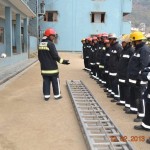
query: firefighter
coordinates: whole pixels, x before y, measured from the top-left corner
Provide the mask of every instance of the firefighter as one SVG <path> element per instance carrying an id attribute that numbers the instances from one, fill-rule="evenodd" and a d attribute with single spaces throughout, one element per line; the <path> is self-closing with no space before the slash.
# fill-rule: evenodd
<path id="1" fill-rule="evenodd" d="M 89 58 L 90 58 L 91 45 L 90 44 L 90 37 L 89 37 L 85 39 L 86 45 L 86 50 L 85 57 L 86 63 L 85 61 L 86 64 L 86 66 L 87 70 L 86 68 L 87 71 L 91 71 Z"/>
<path id="2" fill-rule="evenodd" d="M 149 64 L 150 60 L 150 49 L 148 48 L 143 40 L 145 40 L 146 39 L 142 32 L 137 31 L 130 34 L 130 37 L 135 48 L 135 49 L 134 53 L 129 62 L 128 69 L 128 75 L 130 87 L 130 109 L 125 112 L 128 114 L 137 114 L 137 118 L 134 119 L 134 122 L 141 122 L 144 116 L 144 105 L 143 94 L 146 88 L 147 82 L 141 80 L 141 71 Z"/>
<path id="3" fill-rule="evenodd" d="M 58 68 L 57 63 L 58 62 L 62 64 L 66 64 L 66 65 L 70 64 L 69 61 L 70 60 L 65 60 L 59 57 L 59 56 L 56 49 L 54 44 L 53 41 L 55 39 L 56 33 L 54 29 L 50 28 L 49 27 L 46 31 L 45 29 L 44 37 L 40 43 L 39 45 L 38 52 L 38 58 L 40 62 L 41 70 L 41 74 L 43 78 L 43 92 L 45 101 L 48 101 L 50 97 L 50 84 L 52 83 L 53 90 L 54 96 L 55 99 L 58 100 L 62 98 L 60 91 L 59 76 L 59 72 Z"/>
<path id="4" fill-rule="evenodd" d="M 106 96 L 108 97 L 112 97 L 115 99 L 111 100 L 111 102 L 115 102 L 119 101 L 119 88 L 117 75 L 118 69 L 118 67 L 120 56 L 122 49 L 121 45 L 118 43 L 116 34 L 111 34 L 110 36 L 109 34 L 110 45 L 111 43 L 110 49 L 111 47 L 111 52 L 109 60 L 109 75 L 110 81 L 111 91 L 112 89 L 111 95 Z"/>
<path id="5" fill-rule="evenodd" d="M 109 83 L 109 65 L 110 51 L 111 53 L 110 48 L 110 41 L 107 39 L 105 39 L 104 42 L 104 44 L 106 48 L 106 52 L 104 58 L 105 56 L 104 61 L 104 74 L 105 72 L 104 77 L 106 82 L 104 92 L 108 92 L 110 88 Z"/>
<path id="6" fill-rule="evenodd" d="M 97 39 L 98 37 L 98 47 L 96 55 L 96 65 L 97 79 L 97 83 L 100 84 L 102 82 L 100 69 L 99 68 L 100 63 L 101 51 L 103 46 L 102 39 L 101 41 L 102 34 L 98 34 Z"/>
<path id="7" fill-rule="evenodd" d="M 142 123 L 143 124 L 134 126 L 134 129 L 139 130 L 143 130 L 150 131 L 150 65 L 149 63 L 148 67 L 145 68 L 141 73 L 141 77 L 143 81 L 148 81 L 148 86 L 144 94 L 145 108 L 145 115 L 142 121 Z M 150 144 L 150 137 L 146 142 Z"/>
<path id="8" fill-rule="evenodd" d="M 89 60 L 88 64 L 89 62 L 89 73 L 91 77 L 93 74 L 93 63 L 91 62 L 92 60 L 92 53 L 93 49 L 91 48 L 93 48 L 93 44 L 92 39 L 90 36 L 88 39 L 88 50 Z M 92 64 L 91 65 L 91 63 L 92 63 Z"/>
<path id="9" fill-rule="evenodd" d="M 92 39 L 92 44 L 90 56 L 91 72 L 92 78 L 96 79 L 96 55 L 98 47 L 98 40 L 96 36 L 95 35 Z"/>
<path id="10" fill-rule="evenodd" d="M 125 107 L 126 109 L 130 107 L 129 104 L 129 95 L 130 89 L 128 84 L 127 75 L 127 70 L 128 64 L 130 59 L 133 54 L 134 49 L 133 49 L 130 38 L 130 34 L 127 34 L 123 35 L 121 39 L 122 43 L 123 50 L 122 51 L 120 57 L 118 68 L 118 76 L 120 92 L 120 99 L 118 103 L 117 101 L 117 105 L 124 105 L 127 107 Z"/>
<path id="11" fill-rule="evenodd" d="M 101 84 L 102 82 L 101 87 L 105 87 L 106 81 L 105 82 L 105 77 L 104 74 L 105 76 L 104 65 L 105 61 L 106 49 L 104 42 L 104 39 L 105 41 L 108 37 L 108 34 L 106 33 L 102 33 L 101 39 L 102 45 L 100 57 L 100 63 L 99 67 L 101 74 Z"/>

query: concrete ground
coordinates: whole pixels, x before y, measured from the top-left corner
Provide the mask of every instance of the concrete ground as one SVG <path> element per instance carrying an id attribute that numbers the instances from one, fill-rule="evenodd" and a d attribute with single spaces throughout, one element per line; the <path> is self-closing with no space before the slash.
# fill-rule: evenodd
<path id="1" fill-rule="evenodd" d="M 133 129 L 133 126 L 137 124 L 132 121 L 137 116 L 133 115 L 129 115 L 125 114 L 122 110 L 123 107 L 110 102 L 111 99 L 108 99 L 102 89 L 97 85 L 95 81 L 90 78 L 87 72 L 83 71 L 83 61 L 80 54 L 76 53 L 60 53 L 61 58 L 69 59 L 71 63 L 69 66 L 59 64 L 60 74 L 61 88 L 63 99 L 59 101 L 54 100 L 52 93 L 51 95 L 51 99 L 47 102 L 43 100 L 42 91 L 42 79 L 40 74 L 40 70 L 39 63 L 36 63 L 26 70 L 4 84 L 0 86 L 0 150 L 85 150 L 87 149 L 78 123 L 76 118 L 72 104 L 66 87 L 66 80 L 82 80 L 92 93 L 105 111 L 122 132 L 130 141 L 132 137 L 139 136 L 144 136 L 146 139 L 150 134 L 149 132 L 141 131 L 137 131 Z M 149 150 L 150 146 L 144 142 L 132 142 L 136 150 Z"/>

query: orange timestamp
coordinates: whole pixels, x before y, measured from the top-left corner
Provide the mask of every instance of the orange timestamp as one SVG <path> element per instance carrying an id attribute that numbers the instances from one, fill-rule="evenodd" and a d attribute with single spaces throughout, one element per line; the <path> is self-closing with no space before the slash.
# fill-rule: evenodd
<path id="1" fill-rule="evenodd" d="M 114 136 L 110 136 L 110 140 L 113 142 L 119 142 L 117 141 L 126 142 L 145 142 L 146 139 L 150 137 L 140 136 L 119 136 L 121 137 Z"/>

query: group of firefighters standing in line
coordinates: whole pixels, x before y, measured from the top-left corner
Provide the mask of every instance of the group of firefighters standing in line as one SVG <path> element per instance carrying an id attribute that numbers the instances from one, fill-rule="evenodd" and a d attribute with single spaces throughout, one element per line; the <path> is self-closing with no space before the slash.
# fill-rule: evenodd
<path id="1" fill-rule="evenodd" d="M 121 105 L 125 106 L 123 110 L 128 114 L 137 114 L 137 116 L 134 120 L 134 122 L 142 122 L 141 125 L 135 125 L 133 129 L 140 130 L 150 131 L 150 49 L 145 43 L 146 38 L 142 32 L 137 31 L 130 34 L 126 34 L 121 37 L 122 46 L 119 43 L 116 34 L 110 34 L 104 33 L 96 35 L 98 36 L 90 37 L 86 38 L 81 41 L 83 45 L 83 56 L 85 68 L 83 69 L 90 73 L 91 78 L 95 79 L 99 85 L 103 88 L 106 93 L 108 98 L 113 98 L 110 102 L 116 102 L 117 105 Z M 150 138 L 145 141 L 150 144 Z"/>

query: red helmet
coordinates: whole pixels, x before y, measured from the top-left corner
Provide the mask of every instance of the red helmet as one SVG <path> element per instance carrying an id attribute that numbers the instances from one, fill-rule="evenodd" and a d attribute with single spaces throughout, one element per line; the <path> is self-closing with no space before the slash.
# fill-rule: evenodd
<path id="1" fill-rule="evenodd" d="M 95 36 L 91 39 L 94 40 L 98 40 L 96 36 Z"/>
<path id="2" fill-rule="evenodd" d="M 102 36 L 102 34 L 98 34 L 97 37 L 101 38 Z"/>
<path id="3" fill-rule="evenodd" d="M 108 34 L 106 33 L 102 33 L 102 37 L 108 37 Z"/>
<path id="4" fill-rule="evenodd" d="M 52 35 L 56 35 L 56 31 L 54 29 L 50 28 L 48 28 L 47 30 L 46 28 L 44 35 L 48 37 L 48 36 Z"/>
<path id="5" fill-rule="evenodd" d="M 91 36 L 90 38 L 89 36 L 88 41 L 90 41 L 91 43 L 92 39 Z"/>

